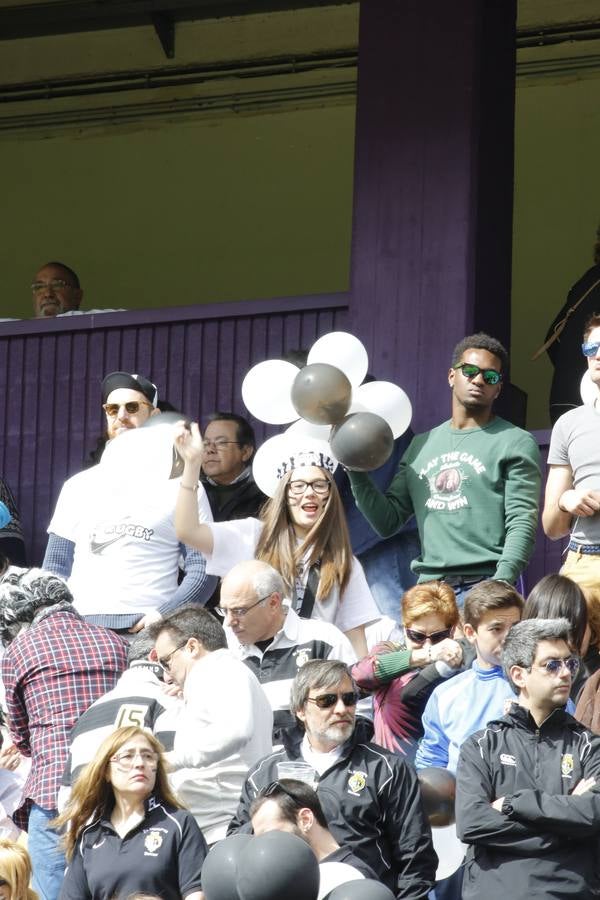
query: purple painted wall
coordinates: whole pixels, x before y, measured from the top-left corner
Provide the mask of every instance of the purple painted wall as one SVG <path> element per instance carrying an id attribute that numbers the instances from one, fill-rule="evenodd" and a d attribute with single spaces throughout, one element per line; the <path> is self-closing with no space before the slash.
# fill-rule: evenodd
<path id="1" fill-rule="evenodd" d="M 80 470 L 103 430 L 100 385 L 103 375 L 114 370 L 141 372 L 156 382 L 161 397 L 195 419 L 218 409 L 246 412 L 241 399 L 241 381 L 250 367 L 261 360 L 280 356 L 286 350 L 309 346 L 322 334 L 347 327 L 347 296 L 339 295 L 216 305 L 10 323 L 0 325 L 0 470 L 15 492 L 23 519 L 31 563 L 40 563 L 46 543 L 45 531 L 64 478 Z M 255 422 L 258 440 L 265 438 L 267 425 Z"/>
<path id="2" fill-rule="evenodd" d="M 510 339 L 510 308 L 516 0 L 373 0 L 361 4 L 350 325 L 367 345 L 375 375 L 399 382 L 416 401 L 415 430 L 424 430 L 448 417 L 449 401 L 445 378 L 452 348 L 464 335 L 483 328 L 508 344 Z"/>

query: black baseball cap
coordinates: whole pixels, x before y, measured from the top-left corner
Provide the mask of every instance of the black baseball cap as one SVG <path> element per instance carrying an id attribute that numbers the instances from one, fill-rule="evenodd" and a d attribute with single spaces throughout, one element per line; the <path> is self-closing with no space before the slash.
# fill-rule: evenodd
<path id="1" fill-rule="evenodd" d="M 156 386 L 142 375 L 117 371 L 109 374 L 102 380 L 102 402 L 106 403 L 109 395 L 113 391 L 120 388 L 130 389 L 142 393 L 155 408 L 157 406 L 158 394 Z"/>

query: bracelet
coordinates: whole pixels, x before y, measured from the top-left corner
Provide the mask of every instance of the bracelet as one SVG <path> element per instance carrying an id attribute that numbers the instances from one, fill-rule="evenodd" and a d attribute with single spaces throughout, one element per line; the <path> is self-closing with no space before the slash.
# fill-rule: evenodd
<path id="1" fill-rule="evenodd" d="M 428 649 L 428 662 L 431 662 L 432 660 L 431 644 L 430 643 L 427 649 Z"/>
<path id="2" fill-rule="evenodd" d="M 180 488 L 182 488 L 191 492 L 196 493 L 198 490 L 198 484 L 192 487 L 184 484 L 180 482 Z"/>

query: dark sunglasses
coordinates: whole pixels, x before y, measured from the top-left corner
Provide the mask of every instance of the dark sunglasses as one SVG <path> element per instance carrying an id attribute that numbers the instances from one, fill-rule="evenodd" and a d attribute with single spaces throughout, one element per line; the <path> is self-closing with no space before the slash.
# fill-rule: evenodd
<path id="1" fill-rule="evenodd" d="M 453 629 L 451 628 L 428 634 L 405 627 L 406 636 L 415 644 L 423 644 L 425 641 L 430 640 L 432 645 L 438 643 L 450 637 Z"/>
<path id="2" fill-rule="evenodd" d="M 339 693 L 326 693 L 313 698 L 307 698 L 308 702 L 312 702 L 316 704 L 318 708 L 323 709 L 333 708 L 340 698 L 345 707 L 351 707 L 356 705 L 360 696 L 352 690 L 348 692 Z"/>
<path id="3" fill-rule="evenodd" d="M 121 407 L 124 407 L 126 411 L 129 415 L 133 415 L 139 412 L 141 406 L 151 407 L 152 404 L 141 401 L 130 401 L 122 404 L 110 403 L 103 404 L 103 407 L 108 417 L 113 418 L 117 416 Z"/>
<path id="4" fill-rule="evenodd" d="M 591 358 L 596 357 L 600 348 L 600 342 L 586 342 L 582 344 L 582 351 L 585 356 Z"/>
<path id="5" fill-rule="evenodd" d="M 267 787 L 260 791 L 259 797 L 269 797 L 284 794 L 288 796 L 296 805 L 300 805 L 298 798 L 280 781 L 275 781 L 270 783 Z"/>
<path id="6" fill-rule="evenodd" d="M 496 385 L 502 381 L 502 373 L 490 368 L 483 369 L 474 364 L 462 363 L 453 367 L 455 370 L 460 369 L 465 377 L 470 380 L 481 374 L 486 385 Z"/>

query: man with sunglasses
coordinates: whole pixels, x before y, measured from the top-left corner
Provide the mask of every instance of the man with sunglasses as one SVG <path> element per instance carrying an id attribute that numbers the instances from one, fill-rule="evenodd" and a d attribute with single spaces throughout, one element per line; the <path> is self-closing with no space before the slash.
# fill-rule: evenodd
<path id="1" fill-rule="evenodd" d="M 405 900 L 425 900 L 434 883 L 437 858 L 431 843 L 431 832 L 423 809 L 418 781 L 413 767 L 403 759 L 370 742 L 370 729 L 365 730 L 363 722 L 356 720 L 357 688 L 345 663 L 333 660 L 312 660 L 301 667 L 292 684 L 290 708 L 297 718 L 299 727 L 285 734 L 283 748 L 260 760 L 249 772 L 243 788 L 239 806 L 228 833 L 250 829 L 250 805 L 260 793 L 278 778 L 278 764 L 293 760 L 303 761 L 314 769 L 313 785 L 323 806 L 329 829 L 338 843 L 349 847 L 356 856 L 360 857 L 395 894 Z"/>
<path id="2" fill-rule="evenodd" d="M 385 537 L 392 535 L 413 515 L 416 519 L 423 553 L 411 564 L 420 581 L 445 580 L 454 588 L 460 607 L 464 595 L 476 582 L 491 578 L 514 583 L 527 564 L 533 551 L 537 521 L 540 480 L 539 449 L 529 433 L 494 415 L 493 404 L 500 393 L 508 359 L 506 350 L 499 341 L 482 332 L 464 338 L 455 348 L 447 378 L 452 396 L 452 419 L 412 440 L 387 491 L 380 492 L 366 473 L 350 472 L 349 477 L 358 507 L 378 533 Z"/>
<path id="3" fill-rule="evenodd" d="M 205 603 L 214 590 L 216 579 L 206 575 L 206 561 L 199 552 L 180 543 L 176 536 L 173 523 L 174 498 L 179 482 L 173 479 L 153 490 L 111 491 L 111 481 L 102 462 L 69 478 L 63 486 L 48 530 L 49 536 L 43 567 L 69 580 L 77 610 L 89 621 L 123 633 L 136 632 L 175 608 L 189 602 Z M 102 399 L 109 444 L 128 432 L 141 428 L 159 414 L 157 386 L 142 375 L 118 371 L 109 374 L 102 380 Z M 204 522 L 213 520 L 204 490 L 200 488 L 197 493 L 199 516 Z M 179 585 L 179 561 L 184 557 L 184 577 Z M 138 464 L 143 467 L 146 461 L 141 457 Z"/>
<path id="4" fill-rule="evenodd" d="M 585 900 L 600 895 L 600 877 L 598 871 L 598 842 L 600 835 L 600 739 L 564 711 L 579 661 L 570 648 L 569 623 L 565 620 L 530 619 L 513 626 L 506 639 L 503 652 L 503 667 L 517 699 L 506 716 L 490 722 L 462 745 L 457 772 L 456 815 L 458 837 L 469 845 L 462 900 L 506 900 L 527 900 L 531 897 L 578 898 Z"/>
<path id="5" fill-rule="evenodd" d="M 587 361 L 587 371 L 596 395 L 590 402 L 564 413 L 553 427 L 548 458 L 549 465 L 542 522 L 546 535 L 553 540 L 561 539 L 570 533 L 567 558 L 560 572 L 579 584 L 584 590 L 599 591 L 600 585 L 600 314 L 595 314 L 587 320 L 583 335 L 582 352 Z"/>

